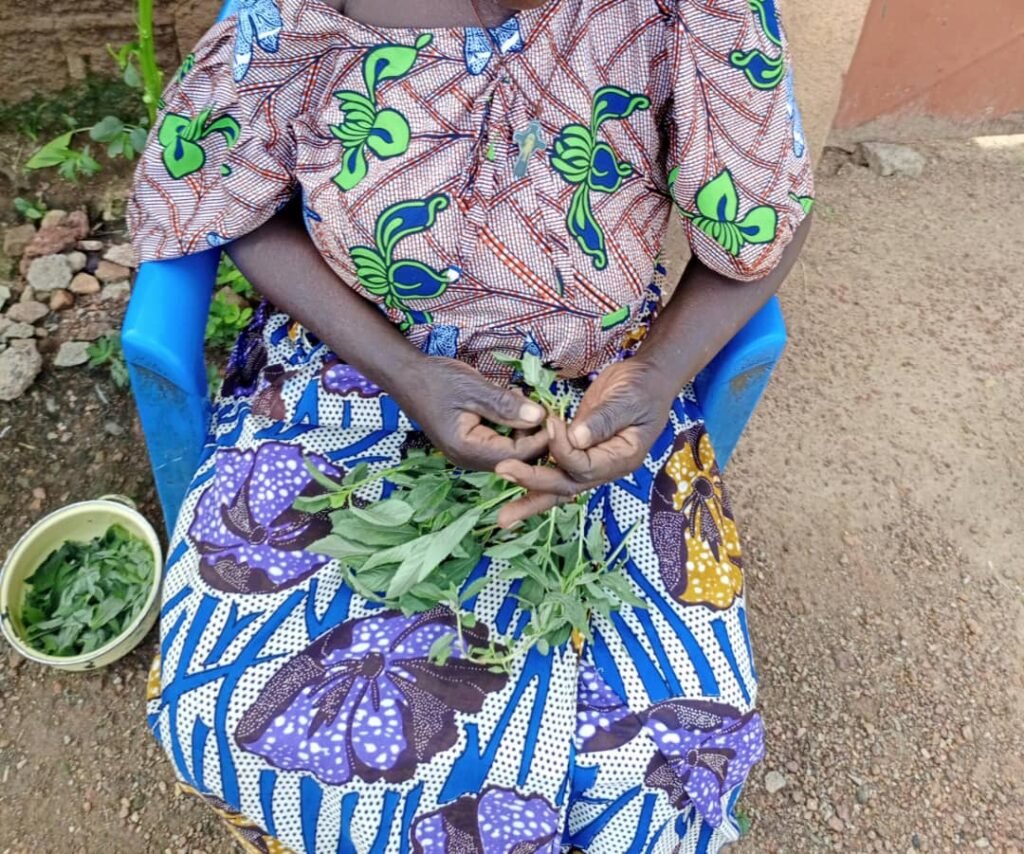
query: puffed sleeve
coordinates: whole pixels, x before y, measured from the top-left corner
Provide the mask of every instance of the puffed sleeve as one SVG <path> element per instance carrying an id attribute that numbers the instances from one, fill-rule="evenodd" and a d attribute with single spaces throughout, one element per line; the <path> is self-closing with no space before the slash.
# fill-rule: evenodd
<path id="1" fill-rule="evenodd" d="M 254 79 L 265 75 L 247 73 L 255 45 L 240 45 L 235 32 L 248 33 L 233 16 L 211 29 L 176 73 L 165 93 L 159 114 L 138 167 L 127 214 L 133 242 L 139 261 L 178 257 L 223 244 L 262 225 L 291 197 L 294 185 L 295 147 L 285 100 L 267 97 L 271 87 L 254 85 Z M 264 26 L 263 51 L 278 46 L 277 36 L 267 39 Z M 277 12 L 272 3 L 267 10 Z"/>
<path id="2" fill-rule="evenodd" d="M 684 222 L 693 253 L 710 268 L 730 278 L 744 281 L 757 280 L 771 272 L 813 203 L 813 175 L 794 92 L 791 59 L 774 0 L 677 0 L 671 40 L 674 72 L 669 151 L 669 187 Z"/>

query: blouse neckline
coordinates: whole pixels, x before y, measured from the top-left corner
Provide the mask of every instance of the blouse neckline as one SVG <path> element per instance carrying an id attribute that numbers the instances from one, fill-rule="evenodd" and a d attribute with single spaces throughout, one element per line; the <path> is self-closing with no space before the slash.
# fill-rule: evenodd
<path id="1" fill-rule="evenodd" d="M 455 25 L 434 27 L 418 26 L 388 26 L 369 24 L 348 16 L 331 6 L 324 0 L 296 0 L 302 5 L 313 9 L 320 15 L 351 29 L 355 29 L 376 37 L 385 36 L 390 39 L 426 34 L 432 35 L 436 37 L 444 35 L 463 37 L 468 31 L 485 29 L 478 25 Z M 525 43 L 528 32 L 532 30 L 536 19 L 547 10 L 545 5 L 531 9 L 521 10 L 512 15 L 502 23 L 486 29 L 493 32 L 507 26 L 514 21 L 518 23 Z"/>

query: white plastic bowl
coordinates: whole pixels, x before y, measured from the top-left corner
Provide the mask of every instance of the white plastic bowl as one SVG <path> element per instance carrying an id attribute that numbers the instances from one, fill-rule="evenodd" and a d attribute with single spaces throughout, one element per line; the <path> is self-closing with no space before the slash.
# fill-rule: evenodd
<path id="1" fill-rule="evenodd" d="M 119 659 L 138 646 L 155 623 L 159 609 L 159 594 L 163 560 L 160 542 L 153 528 L 128 499 L 116 495 L 68 505 L 46 516 L 31 527 L 11 550 L 0 573 L 0 628 L 8 641 L 22 656 L 32 661 L 65 671 L 86 671 L 106 666 Z M 103 646 L 83 655 L 66 657 L 51 656 L 34 649 L 25 640 L 20 615 L 27 589 L 26 581 L 50 554 L 68 541 L 87 542 L 102 535 L 116 523 L 149 546 L 153 556 L 153 574 L 145 605 L 121 634 Z"/>

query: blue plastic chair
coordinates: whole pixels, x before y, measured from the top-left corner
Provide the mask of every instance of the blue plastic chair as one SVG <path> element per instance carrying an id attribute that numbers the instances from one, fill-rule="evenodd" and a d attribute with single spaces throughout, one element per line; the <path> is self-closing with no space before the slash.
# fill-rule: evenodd
<path id="1" fill-rule="evenodd" d="M 209 250 L 183 259 L 145 263 L 138 274 L 122 331 L 123 348 L 167 527 L 172 529 L 205 445 L 211 411 L 203 345 L 206 322 L 219 258 L 219 250 Z M 786 332 L 780 305 L 774 297 L 730 342 L 696 379 L 695 387 L 720 464 L 725 467 L 762 394 L 786 344 Z"/>

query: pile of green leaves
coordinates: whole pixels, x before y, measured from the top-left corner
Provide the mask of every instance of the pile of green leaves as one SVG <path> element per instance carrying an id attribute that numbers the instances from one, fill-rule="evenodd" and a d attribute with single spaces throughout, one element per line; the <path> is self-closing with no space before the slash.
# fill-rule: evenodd
<path id="1" fill-rule="evenodd" d="M 608 615 L 624 606 L 643 607 L 623 573 L 620 558 L 626 539 L 610 555 L 602 522 L 588 520 L 586 496 L 532 518 L 510 531 L 496 527 L 499 508 L 525 493 L 493 473 L 458 471 L 441 454 L 413 451 L 396 467 L 372 473 L 366 465 L 357 466 L 338 484 L 310 466 L 310 473 L 325 490 L 325 495 L 299 499 L 295 508 L 308 512 L 329 511 L 333 532 L 312 546 L 312 550 L 338 559 L 349 585 L 367 599 L 408 614 L 423 613 L 443 605 L 457 615 L 457 633 L 440 638 L 431 653 L 433 660 L 445 662 L 458 642 L 462 656 L 504 672 L 510 668 L 513 658 L 535 646 L 544 655 L 575 637 L 591 640 L 590 618 L 593 613 Z M 475 626 L 476 616 L 465 611 L 465 604 L 498 580 L 519 583 L 517 600 L 530 617 L 520 643 L 497 637 L 485 648 L 468 646 L 463 630 Z M 386 499 L 365 506 L 356 494 L 380 479 L 394 487 Z M 481 559 L 487 557 L 508 564 L 498 575 L 466 583 Z M 524 378 L 542 382 L 553 375 L 531 359 L 512 360 Z M 534 399 L 564 411 L 565 401 L 550 391 L 550 384 L 534 388 Z"/>
<path id="2" fill-rule="evenodd" d="M 113 524 L 104 535 L 87 542 L 68 542 L 50 554 L 27 581 L 29 587 L 20 615 L 28 644 L 47 655 L 65 657 L 81 655 L 100 648 L 121 634 L 143 607 L 153 582 L 154 557 L 148 546 L 119 526 Z"/>

